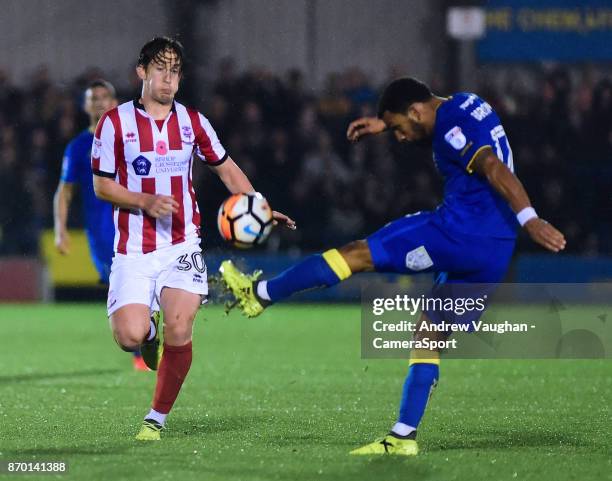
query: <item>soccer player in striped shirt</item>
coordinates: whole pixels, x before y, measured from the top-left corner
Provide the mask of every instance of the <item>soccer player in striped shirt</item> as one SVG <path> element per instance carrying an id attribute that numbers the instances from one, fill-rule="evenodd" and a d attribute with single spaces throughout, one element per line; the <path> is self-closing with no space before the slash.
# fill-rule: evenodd
<path id="1" fill-rule="evenodd" d="M 125 351 L 140 348 L 147 365 L 157 371 L 157 381 L 151 409 L 146 416 L 136 440 L 159 440 L 167 416 L 175 401 L 192 362 L 192 325 L 199 306 L 205 301 L 208 292 L 206 267 L 200 247 L 200 215 L 192 182 L 192 159 L 204 161 L 220 178 L 231 193 L 255 191 L 247 177 L 226 152 L 208 120 L 197 111 L 186 107 L 174 100 L 180 82 L 183 64 L 183 47 L 178 41 L 165 37 L 156 37 L 142 47 L 137 65 L 137 73 L 142 82 L 142 93 L 139 99 L 122 104 L 106 113 L 98 124 L 93 142 L 92 159 L 95 192 L 98 197 L 114 204 L 115 239 L 107 308 L 115 340 Z M 158 364 L 159 333 L 157 324 L 149 319 L 151 310 L 158 302 L 161 307 L 164 320 L 163 354 Z M 294 228 L 293 220 L 275 211 L 274 218 Z"/>

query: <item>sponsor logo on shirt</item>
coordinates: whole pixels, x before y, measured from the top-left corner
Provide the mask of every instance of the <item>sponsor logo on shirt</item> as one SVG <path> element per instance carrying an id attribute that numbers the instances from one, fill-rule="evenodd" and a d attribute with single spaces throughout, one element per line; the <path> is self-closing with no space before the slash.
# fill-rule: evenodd
<path id="1" fill-rule="evenodd" d="M 455 126 L 446 133 L 444 137 L 445 139 L 454 149 L 459 150 L 463 149 L 468 141 L 459 126 Z"/>
<path id="2" fill-rule="evenodd" d="M 125 136 L 125 141 L 126 143 L 133 142 L 137 142 L 136 134 L 133 132 L 127 132 Z"/>
<path id="3" fill-rule="evenodd" d="M 155 174 L 179 173 L 183 173 L 188 171 L 189 167 L 189 160 L 177 160 L 177 157 L 173 155 L 168 155 L 164 156 L 155 156 Z"/>

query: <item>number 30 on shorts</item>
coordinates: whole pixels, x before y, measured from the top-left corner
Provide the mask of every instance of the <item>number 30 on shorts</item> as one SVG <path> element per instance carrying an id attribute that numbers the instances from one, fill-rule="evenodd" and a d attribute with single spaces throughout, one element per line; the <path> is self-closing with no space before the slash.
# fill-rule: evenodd
<path id="1" fill-rule="evenodd" d="M 206 270 L 206 266 L 203 257 L 202 253 L 197 251 L 190 254 L 185 254 L 180 256 L 177 260 L 179 264 L 177 269 L 181 271 L 188 271 L 193 268 L 200 273 L 204 273 Z"/>

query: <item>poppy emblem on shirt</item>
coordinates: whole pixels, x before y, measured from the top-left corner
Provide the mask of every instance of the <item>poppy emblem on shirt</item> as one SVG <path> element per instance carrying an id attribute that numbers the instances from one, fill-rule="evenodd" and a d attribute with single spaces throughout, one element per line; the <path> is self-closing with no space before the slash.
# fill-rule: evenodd
<path id="1" fill-rule="evenodd" d="M 168 152 L 168 150 L 166 142 L 162 140 L 156 141 L 156 145 L 155 150 L 157 154 L 162 155 L 166 155 Z"/>

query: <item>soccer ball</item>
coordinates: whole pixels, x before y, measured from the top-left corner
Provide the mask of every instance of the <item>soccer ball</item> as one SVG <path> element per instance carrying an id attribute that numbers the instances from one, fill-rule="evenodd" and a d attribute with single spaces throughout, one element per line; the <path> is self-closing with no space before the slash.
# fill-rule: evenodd
<path id="1" fill-rule="evenodd" d="M 271 232 L 273 225 L 272 211 L 266 199 L 259 193 L 246 194 L 241 193 L 232 195 L 224 201 L 219 210 L 217 219 L 219 231 L 223 239 L 240 248 L 249 248 L 263 243 Z"/>

